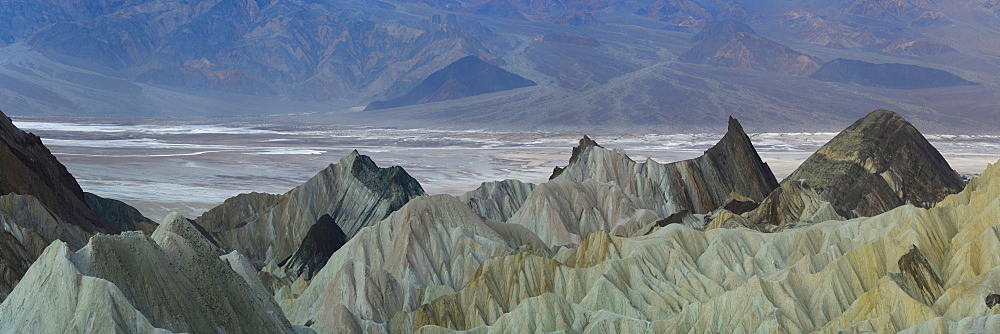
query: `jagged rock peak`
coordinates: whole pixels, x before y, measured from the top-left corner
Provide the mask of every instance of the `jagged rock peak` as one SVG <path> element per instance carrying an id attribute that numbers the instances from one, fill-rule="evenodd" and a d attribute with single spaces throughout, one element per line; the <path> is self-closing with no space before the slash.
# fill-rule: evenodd
<path id="1" fill-rule="evenodd" d="M 573 164 L 578 160 L 580 155 L 584 153 L 585 150 L 591 147 L 602 147 L 595 141 L 585 134 L 580 140 L 578 145 L 572 149 L 572 153 L 568 164 Z M 557 177 L 565 168 L 555 167 L 552 174 L 549 179 L 551 180 Z"/>
<path id="2" fill-rule="evenodd" d="M 43 144 L 40 138 L 17 128 L 7 116 L 0 110 L 0 166 L 3 166 L 3 171 L 0 175 L 0 195 L 11 193 L 33 196 L 65 222 L 79 227 L 89 233 L 114 233 L 119 231 L 108 225 L 92 210 L 86 204 L 83 191 L 75 179 L 69 172 L 51 153 Z"/>
<path id="3" fill-rule="evenodd" d="M 930 207 L 948 195 L 959 191 L 963 188 L 961 179 L 941 155 L 918 130 L 897 113 L 880 109 L 872 112 L 855 122 L 822 147 L 789 176 L 785 180 L 801 180 L 817 190 L 843 217 L 873 216 L 903 204 L 911 204 L 923 207 Z"/>
<path id="4" fill-rule="evenodd" d="M 350 166 L 351 174 L 365 185 L 369 190 L 380 195 L 384 198 L 395 198 L 390 207 L 390 212 L 402 207 L 410 198 L 422 195 L 425 193 L 418 181 L 411 176 L 400 166 L 393 166 L 381 169 L 369 156 L 360 154 L 356 149 L 338 163 L 343 166 Z"/>
<path id="5" fill-rule="evenodd" d="M 608 150 L 596 145 L 591 146 L 581 145 L 575 159 L 564 168 L 556 168 L 551 179 L 567 179 L 579 182 L 590 179 L 605 183 L 616 182 L 625 193 L 639 200 L 641 208 L 655 210 L 662 218 L 685 209 L 697 214 L 707 213 L 722 206 L 729 194 L 735 191 L 755 201 L 763 200 L 778 184 L 768 165 L 762 161 L 739 122 L 730 118 L 727 132 L 720 141 L 701 156 L 693 159 L 663 164 L 650 159 L 637 163 L 620 150 Z"/>
<path id="6" fill-rule="evenodd" d="M 315 224 L 310 228 L 295 254 L 281 263 L 284 268 L 297 277 L 305 274 L 305 280 L 311 279 L 326 263 L 329 258 L 347 242 L 349 238 L 330 215 L 326 214 L 319 218 Z"/>
<path id="7" fill-rule="evenodd" d="M 244 194 L 228 200 L 198 218 L 197 223 L 206 228 L 222 248 L 228 250 L 237 250 L 248 258 L 257 269 L 272 263 L 276 265 L 294 254 L 311 227 L 321 217 L 326 214 L 330 215 L 350 239 L 364 227 L 373 225 L 404 205 L 411 199 L 425 194 L 420 184 L 400 166 L 381 168 L 369 157 L 361 154 L 355 150 L 334 164 L 330 165 L 301 185 L 281 195 L 257 194 Z"/>

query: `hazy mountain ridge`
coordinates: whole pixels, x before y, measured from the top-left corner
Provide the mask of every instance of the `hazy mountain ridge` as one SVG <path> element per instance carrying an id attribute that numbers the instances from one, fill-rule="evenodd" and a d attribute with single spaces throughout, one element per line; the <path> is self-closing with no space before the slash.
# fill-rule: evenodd
<path id="1" fill-rule="evenodd" d="M 45 54 L 63 54 L 97 63 L 138 82 L 265 96 L 289 96 L 309 99 L 336 100 L 359 94 L 378 95 L 411 72 L 427 73 L 424 67 L 452 61 L 468 54 L 489 55 L 491 33 L 474 22 L 448 17 L 429 17 L 425 19 L 402 16 L 381 17 L 366 11 L 355 11 L 345 5 L 320 2 L 295 3 L 280 1 L 259 4 L 255 1 L 229 0 L 188 3 L 149 0 L 121 3 L 113 10 L 97 10 L 75 15 L 56 16 L 52 23 L 24 36 L 28 45 Z"/>
<path id="2" fill-rule="evenodd" d="M 19 115 L 148 116 L 168 115 L 197 116 L 324 113 L 308 122 L 350 123 L 393 122 L 392 126 L 587 127 L 660 129 L 675 126 L 709 128 L 714 119 L 732 114 L 750 124 L 809 130 L 835 131 L 863 114 L 841 115 L 842 110 L 894 109 L 922 127 L 941 132 L 969 131 L 995 132 L 995 126 L 975 120 L 997 115 L 999 69 L 994 60 L 1000 45 L 990 43 L 1000 20 L 987 1 L 970 3 L 907 1 L 897 11 L 890 2 L 866 1 L 745 2 L 741 1 L 596 1 L 574 2 L 514 1 L 287 2 L 277 1 L 215 1 L 181 2 L 151 0 L 109 3 L 84 10 L 47 1 L 11 8 L 0 13 L 18 22 L 31 18 L 48 22 L 41 26 L 26 24 L 10 31 L 9 59 L 0 58 L 0 102 L 19 107 Z M 539 84 L 532 88 L 376 113 L 352 113 L 375 101 L 400 96 L 451 62 L 472 54 Z M 900 63 L 942 70 L 984 86 L 902 92 L 864 89 L 842 84 L 812 83 L 766 72 L 806 75 L 822 60 L 839 58 L 878 63 Z M 755 33 L 714 47 L 697 47 L 688 40 L 701 28 L 727 18 L 749 25 Z M 736 63 L 713 70 L 676 61 L 693 48 L 701 57 L 718 53 L 715 64 Z M 917 24 L 924 13 L 944 13 L 952 23 Z M 585 23 L 559 19 L 567 14 L 586 18 Z M 570 44 L 546 36 L 574 36 Z M 878 8 L 884 15 L 852 8 Z"/>

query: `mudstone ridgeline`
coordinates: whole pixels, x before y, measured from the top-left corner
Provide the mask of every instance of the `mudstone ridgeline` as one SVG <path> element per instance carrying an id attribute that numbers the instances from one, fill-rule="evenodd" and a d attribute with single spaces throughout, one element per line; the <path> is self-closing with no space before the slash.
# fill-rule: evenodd
<path id="1" fill-rule="evenodd" d="M 0 332 L 450 333 L 597 332 L 959 332 L 1000 330 L 1000 310 L 989 302 L 1000 288 L 1000 258 L 988 250 L 1000 248 L 1000 167 L 993 165 L 966 185 L 917 129 L 893 111 L 876 110 L 846 128 L 780 183 L 757 153 L 740 123 L 730 117 L 726 135 L 698 158 L 670 163 L 634 161 L 623 150 L 606 148 L 584 136 L 565 167 L 556 167 L 550 180 L 537 185 L 514 180 L 487 182 L 462 196 L 430 195 L 401 166 L 382 167 L 356 150 L 285 194 L 250 193 L 236 196 L 192 220 L 173 213 L 157 224 L 126 204 L 86 193 L 35 136 L 17 129 L 6 116 L 0 118 L 0 270 Z M 738 38 L 755 38 L 752 31 L 741 31 Z"/>

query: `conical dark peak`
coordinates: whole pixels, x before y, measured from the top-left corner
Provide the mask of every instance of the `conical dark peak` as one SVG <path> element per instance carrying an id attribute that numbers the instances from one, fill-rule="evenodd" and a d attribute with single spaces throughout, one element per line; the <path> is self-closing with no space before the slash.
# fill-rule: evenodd
<path id="1" fill-rule="evenodd" d="M 906 203 L 927 207 L 943 199 L 946 195 L 960 191 L 962 187 L 961 179 L 951 168 L 949 164 L 918 130 L 897 113 L 887 110 L 875 110 L 846 128 L 811 156 L 785 180 L 802 180 L 817 190 L 843 216 L 850 218 L 856 216 L 872 216 Z"/>

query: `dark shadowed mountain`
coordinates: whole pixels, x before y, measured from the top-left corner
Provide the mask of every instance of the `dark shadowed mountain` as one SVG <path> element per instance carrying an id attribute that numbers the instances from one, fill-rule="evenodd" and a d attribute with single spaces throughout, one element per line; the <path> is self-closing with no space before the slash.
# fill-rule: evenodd
<path id="1" fill-rule="evenodd" d="M 731 20 L 726 20 L 708 25 L 692 38 L 693 47 L 678 58 L 680 61 L 698 64 L 704 64 L 722 67 L 741 69 L 748 69 L 804 76 L 813 73 L 819 66 L 814 58 L 772 41 L 756 34 L 752 28 L 746 24 Z"/>
<path id="2" fill-rule="evenodd" d="M 466 56 L 438 71 L 429 76 L 405 95 L 386 101 L 377 101 L 370 104 L 365 110 L 375 110 L 450 100 L 530 86 L 534 86 L 535 82 L 529 80 L 486 62 L 475 56 Z"/>
<path id="3" fill-rule="evenodd" d="M 0 112 L 0 165 L 2 169 L 0 176 L 0 195 L 15 194 L 32 196 L 64 222 L 78 227 L 88 233 L 114 233 L 119 231 L 106 224 L 97 213 L 89 208 L 84 197 L 84 193 L 75 179 L 68 171 L 50 152 L 42 143 L 41 139 L 33 134 L 22 131 L 14 126 L 7 116 Z M 74 244 L 77 248 L 83 244 Z"/>
<path id="4" fill-rule="evenodd" d="M 311 226 L 295 252 L 291 257 L 278 265 L 293 273 L 296 277 L 304 275 L 307 281 L 323 268 L 329 258 L 347 242 L 349 238 L 329 214 L 324 214 Z"/>
<path id="5" fill-rule="evenodd" d="M 941 155 L 917 129 L 895 112 L 884 110 L 876 110 L 846 128 L 806 160 L 791 174 L 748 216 L 753 221 L 765 225 L 784 226 L 805 220 L 819 221 L 877 215 L 907 204 L 927 208 L 964 188 L 959 176 Z"/>
<path id="6" fill-rule="evenodd" d="M 916 89 L 976 85 L 977 83 L 971 82 L 946 71 L 913 65 L 892 63 L 878 64 L 855 60 L 836 59 L 825 64 L 809 77 L 822 81 L 855 84 L 866 86 L 880 87 L 898 89 Z"/>

